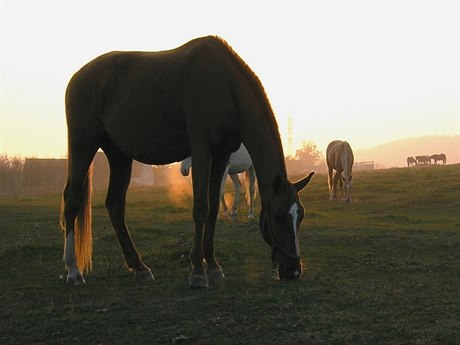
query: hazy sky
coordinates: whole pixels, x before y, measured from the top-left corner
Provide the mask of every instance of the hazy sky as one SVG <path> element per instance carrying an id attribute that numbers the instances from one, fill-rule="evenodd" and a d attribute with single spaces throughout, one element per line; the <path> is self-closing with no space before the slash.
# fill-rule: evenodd
<path id="1" fill-rule="evenodd" d="M 332 139 L 347 139 L 355 149 L 366 148 L 397 139 L 427 135 L 460 135 L 459 87 L 459 1 L 232 1 L 11 1 L 1 0 L 1 91 L 0 154 L 46 157 L 63 157 L 66 152 L 66 131 L 64 105 L 64 93 L 68 80 L 82 65 L 102 53 L 113 50 L 162 50 L 176 47 L 195 37 L 216 34 L 225 38 L 261 79 L 274 109 L 287 152 L 288 116 L 292 117 L 294 150 L 305 140 L 312 140 L 322 152 Z"/>

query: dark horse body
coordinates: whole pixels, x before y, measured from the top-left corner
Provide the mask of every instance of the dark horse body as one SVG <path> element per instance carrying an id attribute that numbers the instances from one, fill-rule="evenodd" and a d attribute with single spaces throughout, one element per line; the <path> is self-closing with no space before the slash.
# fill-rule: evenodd
<path id="1" fill-rule="evenodd" d="M 431 160 L 429 156 L 428 155 L 425 155 L 421 156 L 417 156 L 415 157 L 417 164 L 417 165 L 422 164 L 431 164 Z"/>
<path id="2" fill-rule="evenodd" d="M 328 184 L 330 196 L 330 200 L 338 200 L 337 191 L 337 183 L 340 183 L 340 188 L 341 198 L 344 198 L 347 203 L 351 202 L 352 178 L 352 168 L 354 161 L 354 157 L 353 152 L 348 142 L 345 141 L 335 140 L 328 145 L 326 152 L 326 158 L 328 169 Z M 333 178 L 334 169 L 336 172 Z M 344 189 L 345 193 L 342 193 Z"/>
<path id="3" fill-rule="evenodd" d="M 407 165 L 408 167 L 412 166 L 416 166 L 417 165 L 417 161 L 414 157 L 410 156 L 411 157 L 407 157 Z"/>
<path id="4" fill-rule="evenodd" d="M 194 163 L 193 176 L 193 217 L 195 225 L 194 238 L 190 255 L 192 271 L 188 281 L 191 286 L 208 286 L 208 280 L 219 280 L 224 276 L 214 254 L 214 233 L 219 204 L 220 185 L 229 156 L 243 142 L 252 157 L 258 180 L 262 206 L 260 217 L 260 225 L 263 237 L 272 249 L 272 259 L 278 266 L 280 279 L 298 279 L 302 273 L 298 246 L 300 225 L 303 215 L 303 209 L 297 193 L 307 185 L 312 174 L 295 183 L 288 182 L 278 127 L 270 105 L 261 83 L 252 71 L 224 41 L 215 37 L 205 37 L 191 41 L 176 49 L 159 52 L 113 52 L 100 56 L 80 69 L 69 82 L 66 94 L 66 109 L 68 132 L 68 178 L 63 195 L 62 226 L 65 231 L 64 261 L 68 270 L 67 282 L 77 284 L 85 282 L 81 273 L 92 268 L 91 206 L 90 197 L 92 160 L 99 147 L 106 153 L 111 170 L 106 205 L 128 268 L 134 270 L 136 280 L 153 280 L 153 275 L 141 259 L 131 239 L 125 220 L 125 206 L 133 159 L 149 164 L 164 164 L 179 161 L 191 155 Z"/>
<path id="5" fill-rule="evenodd" d="M 430 160 L 433 160 L 433 163 L 436 164 L 437 164 L 438 161 L 440 161 L 444 164 L 446 164 L 446 155 L 442 153 L 440 154 L 434 154 L 430 156 Z"/>

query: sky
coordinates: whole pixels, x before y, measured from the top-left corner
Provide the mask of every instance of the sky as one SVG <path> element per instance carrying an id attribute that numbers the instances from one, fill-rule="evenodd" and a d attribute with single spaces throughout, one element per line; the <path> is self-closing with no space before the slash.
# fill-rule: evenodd
<path id="1" fill-rule="evenodd" d="M 430 135 L 460 135 L 459 80 L 459 1 L 372 1 L 80 1 L 16 1 L 0 0 L 1 19 L 0 68 L 1 103 L 0 126 L 0 153 L 12 156 L 55 158 L 66 157 L 66 133 L 64 95 L 69 78 L 83 65 L 100 54 L 114 50 L 140 50 L 151 51 L 172 49 L 194 38 L 211 34 L 223 37 L 261 79 L 275 113 L 283 140 L 285 153 L 293 153 L 306 141 L 311 141 L 323 152 L 330 141 L 340 139 L 349 141 L 354 149 L 365 149 L 398 139 Z M 292 152 L 288 144 L 288 118 L 292 118 Z"/>

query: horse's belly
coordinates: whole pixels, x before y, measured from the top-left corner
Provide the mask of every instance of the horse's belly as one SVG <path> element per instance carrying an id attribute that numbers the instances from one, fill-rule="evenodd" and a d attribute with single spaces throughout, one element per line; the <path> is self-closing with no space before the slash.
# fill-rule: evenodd
<path id="1" fill-rule="evenodd" d="M 136 160 L 146 164 L 161 165 L 180 161 L 191 155 L 190 154 L 190 150 L 186 133 L 175 133 L 171 132 L 171 136 L 168 140 L 158 137 L 155 139 L 148 139 L 145 141 L 145 145 L 138 145 L 138 146 L 126 149 L 126 153 Z"/>
<path id="2" fill-rule="evenodd" d="M 131 158 L 146 164 L 154 164 L 156 165 L 167 164 L 180 161 L 190 155 L 190 149 L 186 126 L 180 121 L 170 121 L 174 119 L 169 119 L 160 120 L 145 116 L 143 117 L 134 116 L 130 117 L 118 117 L 116 121 L 107 121 L 106 126 L 106 130 L 111 140 L 115 146 Z"/>

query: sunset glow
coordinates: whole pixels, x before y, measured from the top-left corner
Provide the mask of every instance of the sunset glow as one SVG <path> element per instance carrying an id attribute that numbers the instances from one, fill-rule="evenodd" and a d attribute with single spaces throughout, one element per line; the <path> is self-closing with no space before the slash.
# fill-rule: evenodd
<path id="1" fill-rule="evenodd" d="M 332 139 L 345 139 L 359 150 L 399 139 L 429 135 L 460 135 L 459 104 L 459 1 L 378 1 L 216 2 L 114 2 L 108 1 L 86 2 L 51 2 L 47 1 L 25 2 L 1 1 L 1 109 L 0 154 L 45 157 L 63 157 L 66 153 L 66 135 L 64 95 L 68 79 L 84 64 L 102 53 L 113 50 L 162 50 L 174 48 L 196 37 L 212 34 L 223 36 L 261 79 L 276 114 L 286 153 L 287 149 L 288 117 L 292 117 L 293 149 L 297 149 L 304 140 L 312 140 L 322 152 Z"/>

